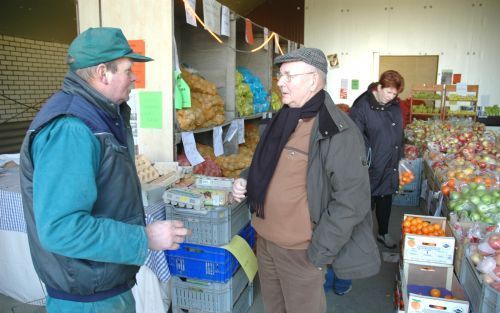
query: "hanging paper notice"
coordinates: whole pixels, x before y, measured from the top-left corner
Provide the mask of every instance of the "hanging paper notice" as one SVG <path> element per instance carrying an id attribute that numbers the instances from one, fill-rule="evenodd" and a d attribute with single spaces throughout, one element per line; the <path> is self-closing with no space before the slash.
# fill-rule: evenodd
<path id="1" fill-rule="evenodd" d="M 134 83 L 134 88 L 145 88 L 145 62 L 133 62 L 132 67 L 132 71 L 136 77 L 136 81 Z M 128 40 L 128 42 L 130 46 L 134 52 L 143 55 L 145 55 L 145 44 L 144 40 Z"/>
<path id="2" fill-rule="evenodd" d="M 443 84 L 448 85 L 452 83 L 452 76 L 453 72 L 454 71 L 450 70 L 443 69 L 441 75 L 441 84 Z"/>
<path id="3" fill-rule="evenodd" d="M 279 35 L 276 34 L 275 36 L 274 51 L 275 54 L 279 54 L 280 53 L 279 50 Z"/>
<path id="4" fill-rule="evenodd" d="M 348 80 L 349 79 L 341 79 L 340 97 L 340 99 L 347 99 Z"/>
<path id="5" fill-rule="evenodd" d="M 134 145 L 137 146 L 138 142 L 138 132 L 137 128 L 138 122 L 137 116 L 138 98 L 138 90 L 133 89 L 130 93 L 129 95 L 129 99 L 127 102 L 131 110 L 130 117 L 130 123 L 133 137 Z"/>
<path id="6" fill-rule="evenodd" d="M 224 142 L 228 142 L 231 141 L 235 134 L 236 135 L 238 131 L 238 124 L 233 120 L 230 125 L 225 136 L 224 141 Z"/>
<path id="7" fill-rule="evenodd" d="M 351 80 L 351 89 L 354 90 L 358 90 L 359 88 L 359 80 L 355 79 Z"/>
<path id="8" fill-rule="evenodd" d="M 203 157 L 201 156 L 196 147 L 196 144 L 194 136 L 192 132 L 182 132 L 181 134 L 184 151 L 187 158 L 193 167 L 194 166 L 201 163 L 205 161 Z"/>
<path id="9" fill-rule="evenodd" d="M 220 35 L 221 15 L 221 4 L 214 0 L 203 0 L 203 6 L 204 22 L 207 28 L 211 30 L 216 34 Z"/>
<path id="10" fill-rule="evenodd" d="M 347 99 L 347 89 L 341 88 L 340 89 L 340 99 Z"/>
<path id="11" fill-rule="evenodd" d="M 461 74 L 453 74 L 453 84 L 457 84 L 461 82 Z"/>
<path id="12" fill-rule="evenodd" d="M 245 142 L 245 135 L 244 120 L 242 119 L 237 119 L 232 122 L 235 122 L 237 124 L 238 130 L 238 144 L 246 143 Z"/>
<path id="13" fill-rule="evenodd" d="M 460 83 L 456 84 L 456 92 L 458 95 L 465 96 L 467 95 L 467 84 L 465 83 Z"/>
<path id="14" fill-rule="evenodd" d="M 269 33 L 268 27 L 267 29 L 265 26 L 263 31 L 264 37 L 264 42 L 268 39 Z M 267 50 L 268 50 L 269 46 L 269 42 L 268 42 L 264 45 L 264 49 Z"/>
<path id="15" fill-rule="evenodd" d="M 290 52 L 292 49 L 292 43 L 289 39 L 287 42 L 287 52 Z"/>
<path id="16" fill-rule="evenodd" d="M 221 35 L 228 36 L 229 38 L 230 34 L 230 13 L 229 8 L 223 5 L 222 4 L 221 27 Z"/>
<path id="17" fill-rule="evenodd" d="M 184 80 L 181 75 L 181 71 L 176 71 L 175 74 L 174 98 L 175 106 L 176 109 L 189 108 L 191 107 L 191 100 L 190 89 L 188 85 Z"/>
<path id="18" fill-rule="evenodd" d="M 245 38 L 247 43 L 250 44 L 254 44 L 253 30 L 253 26 L 251 20 L 247 19 L 245 21 Z"/>
<path id="19" fill-rule="evenodd" d="M 217 126 L 213 128 L 213 143 L 214 153 L 216 157 L 217 157 L 224 154 L 223 144 L 222 137 L 222 128 L 221 126 Z"/>
<path id="20" fill-rule="evenodd" d="M 142 128 L 161 129 L 163 116 L 162 109 L 162 92 L 150 92 L 142 91 L 139 95 L 139 104 L 140 127 Z"/>
<path id="21" fill-rule="evenodd" d="M 238 261 L 242 267 L 250 282 L 252 282 L 257 272 L 258 266 L 256 257 L 248 243 L 244 239 L 236 234 L 228 244 L 221 247 L 231 253 Z"/>
<path id="22" fill-rule="evenodd" d="M 196 0 L 186 0 L 188 1 L 184 1 L 185 11 L 186 17 L 186 21 L 187 23 L 196 27 L 197 25 L 196 19 L 194 15 L 194 13 L 196 10 Z"/>
<path id="23" fill-rule="evenodd" d="M 346 89 L 348 88 L 348 81 L 350 80 L 346 79 L 341 79 L 341 88 Z"/>

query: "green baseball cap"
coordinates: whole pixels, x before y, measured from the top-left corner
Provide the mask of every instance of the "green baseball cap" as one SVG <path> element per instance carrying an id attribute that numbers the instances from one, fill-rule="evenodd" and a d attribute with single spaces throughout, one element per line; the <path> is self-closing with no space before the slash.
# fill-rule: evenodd
<path id="1" fill-rule="evenodd" d="M 68 53 L 68 62 L 71 71 L 89 67 L 121 58 L 129 58 L 137 62 L 145 62 L 152 61 L 153 59 L 133 52 L 121 29 L 108 27 L 101 27 L 99 28 L 90 28 L 78 35 L 69 46 Z"/>

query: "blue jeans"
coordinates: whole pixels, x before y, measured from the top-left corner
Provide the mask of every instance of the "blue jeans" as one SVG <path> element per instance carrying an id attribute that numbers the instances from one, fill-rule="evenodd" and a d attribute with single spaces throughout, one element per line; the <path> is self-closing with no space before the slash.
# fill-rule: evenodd
<path id="1" fill-rule="evenodd" d="M 341 279 L 335 276 L 335 274 L 332 268 L 328 267 L 325 279 L 324 289 L 327 291 L 332 288 L 335 293 L 343 293 L 347 290 L 349 289 L 352 284 L 352 280 L 347 280 Z"/>

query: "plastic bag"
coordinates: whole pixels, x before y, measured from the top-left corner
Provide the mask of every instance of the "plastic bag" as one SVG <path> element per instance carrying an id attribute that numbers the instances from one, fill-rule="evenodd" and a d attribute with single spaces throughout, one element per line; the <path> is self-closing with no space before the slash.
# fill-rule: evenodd
<path id="1" fill-rule="evenodd" d="M 411 183 L 415 180 L 415 176 L 408 161 L 404 159 L 402 159 L 399 163 L 399 186 L 402 187 Z"/>

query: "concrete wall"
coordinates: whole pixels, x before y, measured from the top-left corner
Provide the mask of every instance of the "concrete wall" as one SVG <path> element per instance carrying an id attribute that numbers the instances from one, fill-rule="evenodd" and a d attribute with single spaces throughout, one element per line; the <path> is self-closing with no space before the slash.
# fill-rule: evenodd
<path id="1" fill-rule="evenodd" d="M 66 57 L 67 45 L 63 44 L 14 37 L 0 34 L 0 123 L 9 122 L 30 121 L 48 97 L 60 88 L 64 76 L 67 70 L 67 66 L 65 62 Z"/>
<path id="2" fill-rule="evenodd" d="M 305 45 L 323 49 L 326 54 L 337 53 L 340 60 L 340 68 L 330 69 L 328 77 L 328 90 L 332 95 L 334 101 L 352 104 L 356 97 L 366 89 L 369 83 L 378 79 L 378 59 L 380 55 L 439 55 L 439 62 L 437 82 L 441 80 L 440 74 L 443 69 L 451 69 L 455 73 L 462 73 L 462 82 L 479 85 L 479 105 L 487 105 L 500 104 L 500 91 L 497 77 L 500 72 L 500 60 L 497 55 L 500 50 L 500 1 L 496 0 L 403 0 L 305 0 Z M 340 79 L 360 79 L 360 90 L 348 90 L 348 100 L 339 100 Z"/>

